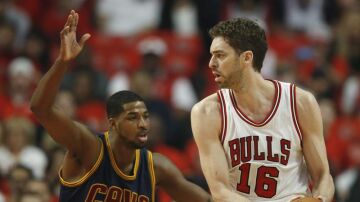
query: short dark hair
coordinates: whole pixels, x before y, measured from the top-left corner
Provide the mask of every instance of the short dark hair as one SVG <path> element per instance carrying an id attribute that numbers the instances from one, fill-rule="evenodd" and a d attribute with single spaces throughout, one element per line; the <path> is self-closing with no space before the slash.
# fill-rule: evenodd
<path id="1" fill-rule="evenodd" d="M 131 91 L 124 90 L 122 91 L 116 92 L 116 93 L 109 97 L 106 103 L 107 117 L 110 118 L 118 116 L 118 115 L 124 111 L 123 105 L 131 102 L 140 101 L 144 102 L 144 100 L 142 97 Z"/>
<path id="2" fill-rule="evenodd" d="M 223 37 L 228 44 L 233 47 L 238 54 L 248 50 L 252 51 L 254 56 L 253 65 L 255 68 L 255 70 L 260 72 L 262 65 L 267 49 L 267 45 L 265 31 L 255 22 L 249 19 L 245 18 L 236 18 L 225 21 L 221 21 L 212 28 L 209 31 L 210 36 L 214 39 L 216 37 Z"/>

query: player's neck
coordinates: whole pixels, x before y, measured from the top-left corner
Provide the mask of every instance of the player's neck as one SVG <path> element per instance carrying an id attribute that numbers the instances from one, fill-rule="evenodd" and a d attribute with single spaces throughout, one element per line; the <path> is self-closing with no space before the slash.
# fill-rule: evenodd
<path id="1" fill-rule="evenodd" d="M 117 165 L 121 170 L 122 172 L 126 174 L 130 174 L 132 172 L 132 168 L 136 157 L 136 151 L 137 150 L 132 147 L 127 146 L 120 138 L 118 138 L 116 134 L 110 134 L 109 139 L 109 141 L 112 151 L 114 157 Z"/>
<path id="2" fill-rule="evenodd" d="M 270 111 L 272 106 L 275 94 L 275 89 L 274 84 L 270 81 L 266 80 L 262 77 L 260 73 L 254 72 L 249 72 L 245 74 L 239 83 L 239 85 L 233 88 L 233 90 L 236 102 L 239 109 L 249 116 L 255 119 L 260 119 Z"/>

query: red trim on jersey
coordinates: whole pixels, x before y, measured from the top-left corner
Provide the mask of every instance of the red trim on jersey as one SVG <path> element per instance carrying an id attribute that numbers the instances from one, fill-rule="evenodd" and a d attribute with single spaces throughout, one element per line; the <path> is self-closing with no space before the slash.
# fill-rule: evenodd
<path id="1" fill-rule="evenodd" d="M 227 124 L 226 107 L 225 102 L 222 91 L 220 89 L 217 93 L 220 104 L 221 115 L 221 134 L 220 139 L 222 144 L 223 144 L 226 136 Z"/>
<path id="2" fill-rule="evenodd" d="M 298 136 L 300 140 L 301 146 L 302 144 L 302 134 L 300 126 L 298 122 L 297 110 L 296 105 L 296 86 L 293 84 L 291 84 L 290 87 L 290 93 L 291 111 L 292 117 L 295 129 L 296 129 Z"/>
<path id="3" fill-rule="evenodd" d="M 281 86 L 278 81 L 273 80 L 269 80 L 274 83 L 275 89 L 275 95 L 273 100 L 272 109 L 262 121 L 258 122 L 256 122 L 252 120 L 238 108 L 234 94 L 232 90 L 229 91 L 233 106 L 235 110 L 241 119 L 242 119 L 247 123 L 253 126 L 257 127 L 261 127 L 267 124 L 272 119 L 276 112 L 278 108 L 280 102 L 281 94 Z"/>

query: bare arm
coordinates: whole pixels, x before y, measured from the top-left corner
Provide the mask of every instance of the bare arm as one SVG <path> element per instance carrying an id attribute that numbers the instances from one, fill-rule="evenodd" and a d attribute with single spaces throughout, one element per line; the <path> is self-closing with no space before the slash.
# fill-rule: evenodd
<path id="1" fill-rule="evenodd" d="M 153 155 L 155 171 L 155 175 L 159 186 L 163 189 L 174 199 L 178 202 L 186 202 L 190 201 L 195 202 L 211 202 L 211 196 L 204 190 L 198 186 L 186 180 L 182 174 L 174 164 L 164 156 L 160 154 L 154 153 Z"/>
<path id="2" fill-rule="evenodd" d="M 90 38 L 90 34 L 85 34 L 81 39 L 79 43 L 76 40 L 76 29 L 78 21 L 78 14 L 73 11 L 69 15 L 66 23 L 61 33 L 61 44 L 59 56 L 51 68 L 43 77 L 38 84 L 31 100 L 31 109 L 40 123 L 44 126 L 53 139 L 67 148 L 72 156 L 76 156 L 81 161 L 93 161 L 93 158 L 87 159 L 90 153 L 100 153 L 100 145 L 96 137 L 82 124 L 74 122 L 61 111 L 54 106 L 55 98 L 59 88 L 60 83 L 69 66 L 69 62 L 75 58 L 81 51 L 86 41 Z"/>
<path id="3" fill-rule="evenodd" d="M 320 197 L 327 201 L 332 201 L 334 193 L 334 185 L 332 176 L 330 174 L 323 134 L 323 127 L 320 110 L 318 105 L 313 95 L 301 89 L 297 88 L 297 100 L 296 98 L 299 123 L 302 130 L 303 140 L 303 148 L 305 159 L 307 166 L 309 172 L 311 176 L 313 184 L 313 197 Z"/>
<path id="4" fill-rule="evenodd" d="M 207 98 L 194 106 L 191 113 L 191 124 L 195 140 L 199 150 L 200 160 L 201 166 L 210 189 L 214 201 L 221 202 L 229 202 L 236 201 L 240 202 L 249 200 L 242 196 L 234 192 L 230 186 L 230 181 L 228 173 L 229 168 L 223 148 L 220 141 L 219 136 L 221 129 L 221 117 L 217 100 L 216 95 L 211 95 L 213 97 Z"/>

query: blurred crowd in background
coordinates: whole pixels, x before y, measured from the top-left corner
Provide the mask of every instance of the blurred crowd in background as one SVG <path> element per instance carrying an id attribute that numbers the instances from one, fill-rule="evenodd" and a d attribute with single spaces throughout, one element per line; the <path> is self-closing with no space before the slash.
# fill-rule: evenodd
<path id="1" fill-rule="evenodd" d="M 29 101 L 36 84 L 57 57 L 60 42 L 59 34 L 71 9 L 76 10 L 80 16 L 78 36 L 88 32 L 92 35 L 81 55 L 74 61 L 64 80 L 55 103 L 72 118 L 88 125 L 93 131 L 104 132 L 107 127 L 104 102 L 108 96 L 117 91 L 127 89 L 138 93 L 145 99 L 151 114 L 152 129 L 149 138 L 149 149 L 166 155 L 177 165 L 188 179 L 207 188 L 199 163 L 196 147 L 192 138 L 189 113 L 193 104 L 217 90 L 213 76 L 208 68 L 210 39 L 207 33 L 208 29 L 219 21 L 235 17 L 247 17 L 255 20 L 266 30 L 269 47 L 264 63 L 262 73 L 265 78 L 292 82 L 314 93 L 320 106 L 323 118 L 324 132 L 331 172 L 336 183 L 336 202 L 360 201 L 360 1 L 354 0 L 97 0 L 0 0 L 0 202 L 56 202 L 59 191 L 58 172 L 65 150 L 54 142 L 34 118 L 29 108 Z M 160 191 L 157 198 L 159 202 L 172 201 L 169 197 Z"/>

